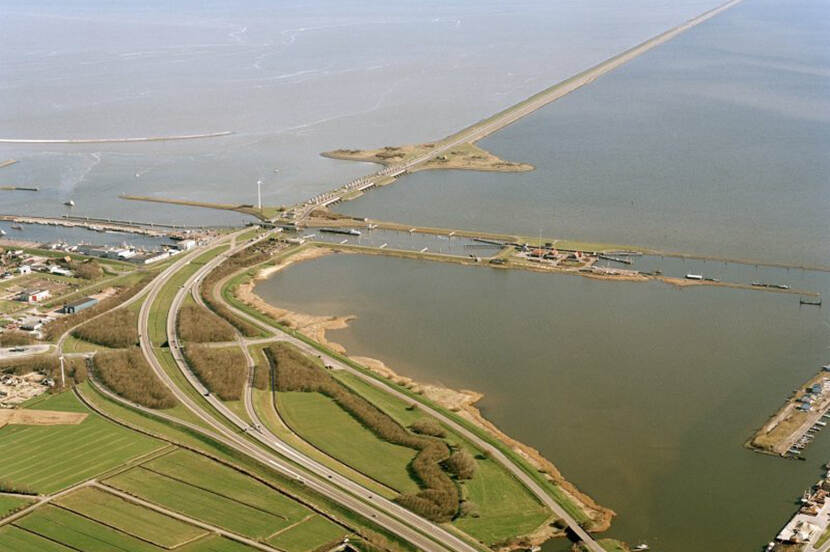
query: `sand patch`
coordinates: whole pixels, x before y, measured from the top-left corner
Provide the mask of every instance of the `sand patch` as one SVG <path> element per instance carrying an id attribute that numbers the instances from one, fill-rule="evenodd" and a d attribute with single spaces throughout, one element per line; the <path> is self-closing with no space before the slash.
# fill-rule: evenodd
<path id="1" fill-rule="evenodd" d="M 235 291 L 235 296 L 244 303 L 269 317 L 286 326 L 299 331 L 317 341 L 343 354 L 344 349 L 340 344 L 326 340 L 326 330 L 344 329 L 348 326 L 349 321 L 354 320 L 355 316 L 323 316 L 300 313 L 277 307 L 265 301 L 253 291 L 257 281 L 265 279 L 277 272 L 295 263 L 314 259 L 333 253 L 329 248 L 312 247 L 299 252 L 280 264 L 266 267 L 260 270 L 253 279 L 238 286 Z"/>
<path id="2" fill-rule="evenodd" d="M 2 409 L 0 412 L 0 427 L 7 425 L 38 425 L 42 426 L 53 425 L 78 425 L 89 415 L 85 413 L 39 410 L 15 409 Z"/>

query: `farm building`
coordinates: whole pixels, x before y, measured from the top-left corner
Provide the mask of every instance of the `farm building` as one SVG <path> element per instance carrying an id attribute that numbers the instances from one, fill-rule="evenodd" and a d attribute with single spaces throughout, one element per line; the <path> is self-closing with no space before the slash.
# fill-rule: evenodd
<path id="1" fill-rule="evenodd" d="M 24 330 L 29 331 L 36 331 L 40 329 L 43 325 L 42 320 L 37 318 L 32 317 L 27 319 L 23 321 L 20 327 Z"/>
<path id="2" fill-rule="evenodd" d="M 61 312 L 65 314 L 74 314 L 96 305 L 99 302 L 96 298 L 87 297 L 71 303 L 66 304 L 62 307 Z"/>
<path id="3" fill-rule="evenodd" d="M 31 303 L 41 302 L 49 298 L 51 294 L 48 290 L 27 290 L 22 293 L 18 298 L 19 300 Z"/>

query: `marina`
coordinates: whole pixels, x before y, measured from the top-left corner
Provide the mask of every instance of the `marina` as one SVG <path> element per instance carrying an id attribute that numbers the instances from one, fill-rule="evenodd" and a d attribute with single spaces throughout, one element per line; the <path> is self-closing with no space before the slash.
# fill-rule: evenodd
<path id="1" fill-rule="evenodd" d="M 803 493 L 799 501 L 799 509 L 777 535 L 775 539 L 768 544 L 765 550 L 769 552 L 826 552 L 830 547 L 830 462 L 824 466 L 825 474 L 820 480 Z"/>
<path id="2" fill-rule="evenodd" d="M 818 374 L 797 390 L 785 403 L 755 434 L 747 443 L 748 447 L 755 451 L 779 455 L 785 457 L 803 459 L 803 453 L 827 424 L 823 419 L 830 419 L 830 365 L 825 365 Z"/>

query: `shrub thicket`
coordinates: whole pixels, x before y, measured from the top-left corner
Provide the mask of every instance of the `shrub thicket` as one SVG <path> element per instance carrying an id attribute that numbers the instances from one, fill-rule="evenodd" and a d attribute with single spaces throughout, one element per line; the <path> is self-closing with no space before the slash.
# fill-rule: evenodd
<path id="1" fill-rule="evenodd" d="M 270 367 L 268 366 L 258 365 L 254 367 L 254 375 L 252 384 L 254 388 L 263 390 L 268 389 L 271 381 L 270 374 Z"/>
<path id="2" fill-rule="evenodd" d="M 379 409 L 338 382 L 329 374 L 300 352 L 284 344 L 270 345 L 266 352 L 274 367 L 274 381 L 277 391 L 288 391 L 319 392 L 331 398 L 342 408 L 379 437 L 389 442 L 414 449 L 418 451 L 410 466 L 424 488 L 416 494 L 401 495 L 396 499 L 399 503 L 424 517 L 437 522 L 447 522 L 457 514 L 460 500 L 458 489 L 441 467 L 441 463 L 450 457 L 449 449 L 444 442 L 433 438 L 412 434 Z"/>
<path id="3" fill-rule="evenodd" d="M 44 326 L 44 336 L 49 340 L 53 340 L 59 337 L 70 328 L 114 308 L 134 296 L 144 288 L 154 276 L 152 273 L 145 273 L 137 282 L 130 286 L 120 288 L 116 294 L 101 301 L 96 305 L 92 307 L 75 314 L 67 315 L 56 319 Z"/>
<path id="4" fill-rule="evenodd" d="M 442 426 L 433 418 L 422 418 L 414 422 L 409 426 L 412 431 L 419 434 L 432 436 L 442 438 L 446 436 L 446 433 Z"/>
<path id="5" fill-rule="evenodd" d="M 472 479 L 475 473 L 477 465 L 474 457 L 466 450 L 461 450 L 454 452 L 446 462 L 446 465 L 449 471 L 459 479 Z"/>
<path id="6" fill-rule="evenodd" d="M 12 347 L 31 344 L 36 342 L 37 340 L 25 332 L 11 330 L 13 331 L 6 331 L 0 334 L 0 346 L 5 347 Z"/>
<path id="7" fill-rule="evenodd" d="M 141 351 L 137 346 L 126 350 L 98 352 L 94 358 L 94 365 L 95 373 L 99 380 L 110 389 L 123 398 L 150 408 L 161 409 L 170 408 L 176 405 L 177 401 L 170 391 L 159 379 L 146 361 Z"/>
<path id="8" fill-rule="evenodd" d="M 93 260 L 87 260 L 85 261 L 75 261 L 68 263 L 68 268 L 73 271 L 77 277 L 88 280 L 95 280 L 99 278 L 103 275 L 103 271 L 99 263 Z"/>
<path id="9" fill-rule="evenodd" d="M 186 358 L 194 373 L 205 386 L 223 400 L 241 400 L 248 373 L 247 362 L 241 350 L 236 347 L 219 349 L 201 345 L 191 345 L 184 349 Z"/>
<path id="10" fill-rule="evenodd" d="M 179 337 L 185 341 L 200 343 L 233 341 L 236 336 L 234 329 L 229 323 L 212 312 L 198 305 L 184 305 L 177 315 L 177 329 Z"/>
<path id="11" fill-rule="evenodd" d="M 7 359 L 0 361 L 0 373 L 25 374 L 32 372 L 39 372 L 50 376 L 51 377 L 59 373 L 60 370 L 58 357 L 50 355 L 46 356 L 42 355 L 37 356 Z"/>
<path id="12" fill-rule="evenodd" d="M 120 308 L 112 311 L 86 323 L 72 331 L 72 335 L 77 338 L 100 345 L 113 348 L 125 348 L 135 345 L 138 341 L 138 314 L 126 308 Z"/>
<path id="13" fill-rule="evenodd" d="M 214 299 L 213 290 L 223 278 L 243 268 L 262 263 L 269 259 L 270 255 L 264 249 L 265 245 L 258 244 L 232 255 L 209 273 L 202 282 L 201 293 L 204 302 L 212 311 L 235 327 L 246 337 L 253 337 L 261 335 L 259 328 L 252 324 L 236 316 L 222 303 Z"/>

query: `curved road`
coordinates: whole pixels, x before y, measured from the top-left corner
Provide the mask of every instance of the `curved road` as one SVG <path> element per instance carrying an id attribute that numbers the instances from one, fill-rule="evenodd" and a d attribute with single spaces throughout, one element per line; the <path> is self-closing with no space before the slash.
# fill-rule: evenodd
<path id="1" fill-rule="evenodd" d="M 268 453 L 232 431 L 208 413 L 175 384 L 156 358 L 148 334 L 150 308 L 166 281 L 159 279 L 152 283 L 152 288 L 142 307 L 139 318 L 142 351 L 156 374 L 182 404 L 232 444 L 233 448 L 265 463 L 287 476 L 301 482 L 314 491 L 362 515 L 427 552 L 479 552 L 477 548 L 441 527 L 424 519 L 392 502 L 377 496 L 361 486 L 306 457 L 273 436 L 253 430 L 247 434 L 282 456 Z M 226 258 L 247 246 L 249 242 L 222 253 L 198 270 L 177 292 L 167 317 L 167 332 L 172 355 L 181 371 L 192 385 L 204 395 L 204 388 L 191 372 L 184 361 L 175 332 L 176 313 L 191 287 Z M 243 421 L 212 395 L 206 395 L 206 400 L 223 416 L 243 431 L 250 429 L 250 425 Z M 300 469 L 286 462 L 282 457 L 288 458 L 301 467 Z"/>

